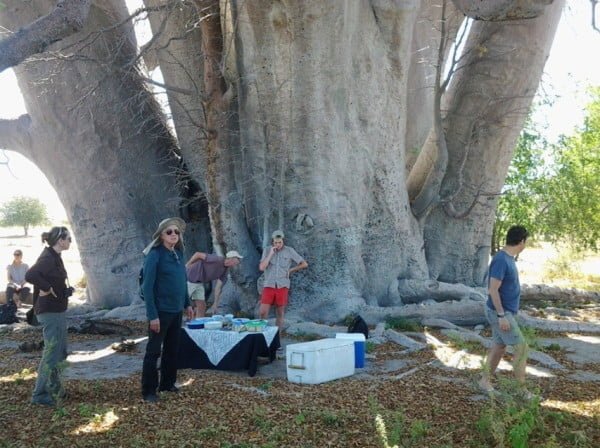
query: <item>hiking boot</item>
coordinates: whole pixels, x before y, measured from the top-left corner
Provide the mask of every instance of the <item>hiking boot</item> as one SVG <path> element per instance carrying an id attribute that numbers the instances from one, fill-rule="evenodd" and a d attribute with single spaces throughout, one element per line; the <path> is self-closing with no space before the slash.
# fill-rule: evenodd
<path id="1" fill-rule="evenodd" d="M 177 393 L 179 392 L 179 388 L 177 386 L 173 385 L 167 388 L 159 388 L 159 392 L 166 392 Z"/>

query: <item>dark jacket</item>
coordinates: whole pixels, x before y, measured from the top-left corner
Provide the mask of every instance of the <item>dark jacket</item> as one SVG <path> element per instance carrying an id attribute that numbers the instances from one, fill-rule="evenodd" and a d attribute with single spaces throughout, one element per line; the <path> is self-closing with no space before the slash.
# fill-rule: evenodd
<path id="1" fill-rule="evenodd" d="M 34 291 L 33 295 L 34 309 L 36 314 L 64 312 L 67 308 L 68 299 L 65 296 L 67 273 L 62 259 L 59 253 L 50 247 L 46 247 L 41 254 L 35 263 L 26 273 L 25 277 L 28 282 L 34 285 Z M 48 291 L 51 287 L 56 295 L 39 296 L 40 290 Z"/>
<path id="2" fill-rule="evenodd" d="M 141 287 L 144 295 L 148 320 L 157 319 L 159 311 L 170 313 L 179 313 L 190 304 L 187 286 L 186 270 L 182 251 L 170 251 L 161 245 L 150 250 L 144 261 L 143 269 L 144 275 Z"/>

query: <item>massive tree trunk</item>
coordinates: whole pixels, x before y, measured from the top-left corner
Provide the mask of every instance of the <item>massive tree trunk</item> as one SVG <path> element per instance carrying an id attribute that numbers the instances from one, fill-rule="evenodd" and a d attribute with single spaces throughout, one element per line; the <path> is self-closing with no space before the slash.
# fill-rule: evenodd
<path id="1" fill-rule="evenodd" d="M 561 13 L 565 1 L 557 0 L 537 19 L 497 23 L 493 22 L 473 22 L 466 45 L 464 57 L 459 64 L 462 68 L 455 73 L 444 103 L 444 131 L 448 149 L 449 161 L 440 192 L 442 203 L 427 218 L 424 232 L 430 277 L 442 281 L 477 286 L 483 285 L 488 262 L 497 195 L 501 191 L 515 144 L 536 91 Z M 456 216 L 468 210 L 467 216 Z M 477 204 L 469 210 L 475 200 Z"/>
<path id="2" fill-rule="evenodd" d="M 146 5 L 164 7 L 150 16 L 155 36 L 146 49 L 148 62 L 154 54 L 163 74 L 185 167 L 189 167 L 191 193 L 207 200 L 214 250 L 238 249 L 246 255 L 233 277 L 238 289 L 229 295 L 233 305 L 251 312 L 257 299 L 258 259 L 274 228 L 284 229 L 287 243 L 308 259 L 311 268 L 292 277 L 291 310 L 311 319 L 334 321 L 359 308 L 372 317 L 400 309 L 403 301 L 454 298 L 472 302 L 463 309 L 477 310 L 487 261 L 495 198 L 500 191 L 516 139 L 541 74 L 564 1 L 545 7 L 546 0 L 454 1 L 457 8 L 475 18 L 510 20 L 501 23 L 475 22 L 470 29 L 463 59 L 446 90 L 440 88 L 442 63 L 453 54 L 449 44 L 461 20 L 449 2 L 375 0 L 355 2 L 314 0 L 286 2 L 196 0 L 192 1 L 146 0 Z M 131 223 L 135 253 L 159 216 L 173 211 L 176 192 L 173 168 L 177 161 L 173 142 L 134 72 L 117 68 L 133 58 L 133 45 L 117 46 L 126 31 L 117 32 L 71 49 L 105 63 L 93 68 L 79 59 L 31 62 L 17 69 L 32 114 L 15 125 L 46 128 L 43 141 L 60 156 L 46 161 L 39 148 L 30 155 L 49 174 L 71 216 L 77 236 L 82 235 L 84 264 L 89 275 L 103 267 L 90 264 L 90 250 L 103 254 L 101 262 L 131 276 L 131 263 L 113 264 L 122 242 L 98 236 L 93 223 L 115 230 L 113 220 Z M 65 154 L 78 154 L 98 162 L 106 188 L 77 190 L 78 182 L 63 180 L 59 168 L 80 166 Z M 119 20 L 120 16 L 92 6 L 88 32 Z M 57 69 L 61 71 L 48 96 L 40 95 L 48 85 L 35 83 Z M 96 86 L 97 97 L 70 89 L 72 85 Z M 92 199 L 102 213 L 80 208 Z M 151 183 L 158 175 L 165 185 L 164 191 Z M 102 57 L 103 44 L 115 58 Z M 519 14 L 536 19 L 513 21 Z M 76 43 L 77 38 L 68 38 L 60 46 Z M 152 125 L 153 132 L 137 132 Z M 113 105 L 136 105 L 116 109 Z"/>
<path id="3" fill-rule="evenodd" d="M 337 319 L 364 303 L 385 305 L 398 300 L 397 277 L 428 278 L 419 228 L 411 213 L 405 188 L 405 140 L 407 75 L 411 58 L 412 30 L 419 10 L 414 2 L 317 2 L 283 3 L 244 2 L 232 10 L 232 26 L 227 45 L 235 54 L 235 67 L 231 67 L 238 93 L 240 140 L 244 169 L 238 182 L 243 185 L 246 220 L 259 247 L 268 244 L 268 234 L 277 227 L 286 230 L 287 242 L 304 256 L 312 267 L 292 280 L 292 306 L 306 315 L 327 320 Z"/>
<path id="4" fill-rule="evenodd" d="M 107 2 L 91 7 L 85 31 L 76 33 L 50 47 L 49 51 L 18 66 L 15 71 L 29 114 L 12 123 L 11 132 L 0 133 L 0 146 L 20 152 L 34 162 L 45 174 L 60 196 L 77 240 L 83 266 L 87 276 L 89 299 L 97 305 L 110 307 L 128 304 L 137 297 L 137 273 L 141 264 L 141 252 L 160 219 L 178 213 L 179 205 L 176 177 L 180 162 L 175 153 L 175 146 L 153 98 L 143 85 L 137 72 L 127 65 L 136 57 L 136 44 L 129 26 L 116 27 L 109 32 L 101 32 L 126 17 L 126 10 L 111 7 Z M 32 2 L 8 1 L 0 13 L 0 22 L 4 28 L 14 30 L 31 22 L 52 9 L 54 1 L 37 0 Z"/>

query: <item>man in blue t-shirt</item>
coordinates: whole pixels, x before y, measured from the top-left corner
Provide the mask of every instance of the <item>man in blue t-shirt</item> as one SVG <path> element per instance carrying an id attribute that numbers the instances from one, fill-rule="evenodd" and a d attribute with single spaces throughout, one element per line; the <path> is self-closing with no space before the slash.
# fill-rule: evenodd
<path id="1" fill-rule="evenodd" d="M 495 255 L 490 263 L 488 281 L 488 298 L 485 308 L 486 317 L 491 326 L 493 343 L 489 351 L 479 385 L 486 392 L 494 392 L 489 378 L 495 373 L 497 367 L 505 352 L 507 345 L 515 346 L 513 368 L 517 380 L 524 389 L 525 396 L 530 399 L 531 395 L 525 388 L 525 371 L 527 355 L 527 345 L 515 319 L 519 309 L 520 299 L 520 285 L 517 267 L 514 258 L 524 250 L 528 234 L 527 230 L 521 226 L 513 226 L 508 230 L 506 238 L 506 245 Z"/>

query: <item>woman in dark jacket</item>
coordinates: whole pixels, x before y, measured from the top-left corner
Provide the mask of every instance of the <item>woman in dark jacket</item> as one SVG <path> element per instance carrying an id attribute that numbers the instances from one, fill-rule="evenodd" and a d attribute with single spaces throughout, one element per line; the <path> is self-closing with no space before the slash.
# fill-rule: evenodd
<path id="1" fill-rule="evenodd" d="M 44 350 L 38 370 L 37 380 L 32 397 L 32 403 L 50 406 L 55 406 L 57 401 L 67 396 L 61 384 L 61 363 L 67 358 L 67 329 L 65 312 L 67 308 L 68 299 L 72 291 L 67 285 L 67 274 L 61 256 L 61 251 L 69 249 L 71 242 L 71 237 L 66 227 L 53 227 L 50 231 L 42 233 L 42 242 L 47 244 L 36 262 L 26 273 L 26 280 L 34 286 L 33 300 L 35 313 L 39 322 L 43 328 Z"/>
<path id="2" fill-rule="evenodd" d="M 153 235 L 153 240 L 144 251 L 143 279 L 141 287 L 146 305 L 147 318 L 149 322 L 148 341 L 142 369 L 142 395 L 145 402 L 158 402 L 157 391 L 174 392 L 179 391 L 176 385 L 177 365 L 176 365 L 182 319 L 182 312 L 184 308 L 189 319 L 194 318 L 188 295 L 185 263 L 183 256 L 183 233 L 185 229 L 185 222 L 179 218 L 169 218 L 162 221 Z M 157 360 L 160 356 L 160 383 L 157 370 Z"/>

